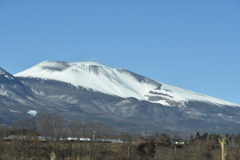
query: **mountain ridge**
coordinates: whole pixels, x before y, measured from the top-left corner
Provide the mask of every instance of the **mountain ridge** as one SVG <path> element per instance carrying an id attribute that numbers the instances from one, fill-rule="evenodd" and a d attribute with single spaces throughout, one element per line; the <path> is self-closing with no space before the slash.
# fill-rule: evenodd
<path id="1" fill-rule="evenodd" d="M 69 83 L 77 87 L 81 86 L 82 87 L 107 94 L 123 97 L 123 98 L 132 97 L 136 98 L 140 100 L 144 100 L 149 101 L 153 103 L 159 103 L 165 105 L 171 106 L 171 101 L 177 101 L 183 104 L 188 102 L 188 100 L 205 101 L 210 103 L 214 103 L 220 105 L 227 105 L 240 107 L 240 105 L 230 102 L 213 97 L 198 93 L 188 90 L 158 82 L 125 69 L 119 69 L 111 68 L 95 62 L 76 62 L 72 63 L 63 61 L 44 61 L 22 72 L 16 74 L 13 76 L 18 77 L 38 78 L 45 79 L 56 80 L 64 82 Z"/>

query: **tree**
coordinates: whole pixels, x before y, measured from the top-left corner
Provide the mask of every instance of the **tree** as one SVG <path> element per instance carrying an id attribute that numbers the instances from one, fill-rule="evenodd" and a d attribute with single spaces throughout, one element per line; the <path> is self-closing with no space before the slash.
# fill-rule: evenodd
<path id="1" fill-rule="evenodd" d="M 123 132 L 122 134 L 121 132 L 120 138 L 122 141 L 127 142 L 131 142 L 132 140 L 131 136 L 127 133 Z"/>
<path id="2" fill-rule="evenodd" d="M 95 122 L 91 122 L 93 121 L 84 123 L 83 127 L 84 131 L 84 134 L 89 137 L 92 137 L 94 141 L 95 140 L 99 139 L 103 138 L 107 138 L 109 135 L 112 129 L 112 127 L 106 124 Z"/>
<path id="3" fill-rule="evenodd" d="M 52 140 L 56 139 L 55 140 L 59 141 L 64 132 L 65 125 L 66 121 L 62 116 L 57 113 L 52 113 L 54 114 L 48 113 L 44 113 L 39 116 L 39 132 L 43 135 L 44 135 L 47 141 L 50 138 Z"/>
<path id="4" fill-rule="evenodd" d="M 239 148 L 240 144 L 240 133 L 236 135 L 235 138 L 235 143 Z"/>
<path id="5" fill-rule="evenodd" d="M 214 133 L 213 133 L 209 135 L 209 141 L 215 146 L 217 146 L 219 144 L 218 141 L 219 137 L 221 136 Z"/>
<path id="6" fill-rule="evenodd" d="M 208 139 L 208 133 L 204 133 L 201 138 L 203 139 L 201 140 L 207 141 Z"/>
<path id="7" fill-rule="evenodd" d="M 171 138 L 167 133 L 165 133 L 161 134 L 161 135 L 157 137 L 157 142 L 162 143 L 169 143 Z"/>
<path id="8" fill-rule="evenodd" d="M 66 121 L 67 120 L 60 115 L 58 114 L 53 114 L 53 122 L 52 122 L 54 125 L 54 135 L 57 141 L 61 140 L 59 139 L 63 136 L 65 129 Z"/>
<path id="9" fill-rule="evenodd" d="M 154 157 L 155 151 L 155 145 L 153 141 L 150 141 L 150 142 L 147 147 L 147 155 L 151 157 Z"/>
<path id="10" fill-rule="evenodd" d="M 36 118 L 34 117 L 29 118 L 23 119 L 18 121 L 13 124 L 13 129 L 17 130 L 18 134 L 26 135 L 27 132 L 32 131 L 37 131 Z"/>
<path id="11" fill-rule="evenodd" d="M 70 134 L 73 138 L 74 137 L 78 138 L 78 141 L 82 136 L 83 138 L 84 132 L 84 126 L 82 122 L 78 121 L 72 121 L 69 126 Z"/>
<path id="12" fill-rule="evenodd" d="M 4 153 L 6 149 L 6 143 L 4 143 L 3 138 L 6 137 L 8 132 L 9 128 L 8 126 L 4 124 L 0 124 L 0 155 L 4 154 Z M 1 155 L 0 157 L 1 159 Z"/>
<path id="13" fill-rule="evenodd" d="M 197 132 L 195 138 L 196 139 L 198 140 L 201 139 L 201 136 L 199 132 Z"/>

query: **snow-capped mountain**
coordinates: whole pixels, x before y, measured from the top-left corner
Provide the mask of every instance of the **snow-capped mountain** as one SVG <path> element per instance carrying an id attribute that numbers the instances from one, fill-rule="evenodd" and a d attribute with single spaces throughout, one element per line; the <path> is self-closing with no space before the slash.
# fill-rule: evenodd
<path id="1" fill-rule="evenodd" d="M 141 134 L 143 130 L 143 123 L 147 124 L 149 133 L 169 132 L 186 133 L 186 132 L 193 133 L 197 131 L 225 133 L 227 129 L 233 133 L 237 132 L 235 128 L 239 128 L 240 118 L 240 105 L 229 102 L 209 96 L 193 92 L 185 89 L 164 84 L 124 69 L 114 69 L 95 62 L 77 62 L 73 63 L 54 61 L 45 61 L 13 76 L 5 70 L 0 69 L 0 116 L 9 124 L 14 123 L 15 120 L 28 116 L 37 116 L 43 112 L 57 112 L 64 116 L 67 120 L 93 121 L 97 121 L 113 125 L 116 130 Z"/>
<path id="2" fill-rule="evenodd" d="M 31 68 L 19 73 L 15 75 L 16 77 L 27 78 L 37 78 L 47 80 L 54 80 L 68 83 L 76 87 L 82 87 L 91 90 L 111 95 L 118 96 L 124 98 L 134 97 L 139 100 L 143 100 L 148 101 L 154 103 L 159 103 L 166 106 L 171 106 L 186 107 L 187 101 L 194 101 L 205 102 L 222 106 L 228 105 L 229 106 L 240 107 L 240 105 L 236 104 L 212 97 L 205 95 L 197 93 L 184 89 L 157 82 L 146 77 L 138 75 L 134 73 L 124 69 L 117 69 L 108 67 L 98 63 L 92 62 L 79 62 L 71 63 L 67 62 L 51 61 L 45 61 Z"/>

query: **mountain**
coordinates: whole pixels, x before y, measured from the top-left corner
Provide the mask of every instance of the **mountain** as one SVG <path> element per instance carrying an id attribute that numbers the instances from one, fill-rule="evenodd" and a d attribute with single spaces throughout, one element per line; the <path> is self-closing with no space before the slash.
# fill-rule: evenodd
<path id="1" fill-rule="evenodd" d="M 1 68 L 0 69 L 0 110 L 1 116 L 7 123 L 11 123 L 12 120 L 18 120 L 19 118 L 23 118 L 27 116 L 27 115 L 32 112 L 30 111 L 36 107 L 41 107 L 40 105 L 35 102 L 34 103 L 35 96 L 31 89 L 24 85 L 20 80 Z"/>
<path id="2" fill-rule="evenodd" d="M 98 63 L 90 62 L 75 62 L 77 63 L 59 62 L 45 61 L 27 70 L 22 72 L 15 75 L 16 77 L 27 78 L 37 78 L 47 80 L 53 80 L 68 83 L 76 87 L 81 87 L 106 94 L 120 97 L 125 98 L 133 97 L 140 100 L 148 101 L 154 103 L 159 103 L 168 106 L 173 106 L 186 107 L 186 103 L 189 101 L 196 101 L 217 104 L 215 105 L 221 106 L 225 105 L 232 106 L 236 106 L 240 107 L 239 105 L 222 100 L 216 98 L 193 92 L 180 88 L 168 85 L 155 81 L 143 76 L 134 73 L 124 69 L 113 69 Z"/>
<path id="3" fill-rule="evenodd" d="M 58 112 L 70 120 L 90 121 L 89 120 L 99 121 L 113 125 L 115 130 L 136 133 L 141 133 L 144 129 L 144 124 L 146 124 L 148 133 L 175 132 L 182 133 L 211 132 L 226 133 L 228 130 L 230 134 L 236 132 L 240 122 L 240 105 L 229 102 L 209 96 L 197 93 L 184 89 L 172 86 L 158 82 L 124 69 L 114 69 L 95 62 L 78 62 L 74 63 L 54 61 L 45 61 L 41 63 L 15 75 L 2 74 L 3 79 L 7 75 L 15 79 L 14 84 L 18 84 L 23 87 L 13 91 L 14 87 L 11 88 L 11 81 L 8 81 L 7 85 L 3 91 L 1 87 L 2 97 L 7 98 L 6 93 L 6 88 L 8 89 L 9 97 L 12 101 L 15 101 L 14 94 L 19 93 L 24 100 L 29 100 L 29 103 L 18 102 L 25 107 L 19 107 L 25 114 L 31 110 L 35 113 L 48 112 Z M 11 108 L 11 103 L 5 105 Z"/>

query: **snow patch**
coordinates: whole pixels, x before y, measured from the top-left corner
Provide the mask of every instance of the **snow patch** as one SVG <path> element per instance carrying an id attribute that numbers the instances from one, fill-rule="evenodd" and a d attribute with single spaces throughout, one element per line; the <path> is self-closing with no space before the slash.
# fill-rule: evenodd
<path id="1" fill-rule="evenodd" d="M 4 75 L 7 79 L 14 80 L 14 78 L 8 75 Z"/>
<path id="2" fill-rule="evenodd" d="M 156 101 L 153 103 L 158 103 L 163 105 L 166 106 L 172 106 L 170 104 L 165 101 L 167 100 L 158 100 L 160 101 Z"/>
<path id="3" fill-rule="evenodd" d="M 228 116 L 221 113 L 217 113 L 219 114 L 215 114 L 212 116 L 216 116 L 228 121 L 232 121 L 232 116 Z"/>
<path id="4" fill-rule="evenodd" d="M 4 89 L 0 89 L 0 95 L 7 97 L 10 97 L 10 93 L 9 93 L 5 90 Z M 3 86 L 2 88 L 4 88 Z"/>
<path id="5" fill-rule="evenodd" d="M 199 111 L 195 109 L 190 109 L 185 112 L 185 113 L 189 115 L 198 117 L 207 116 L 206 114 Z"/>
<path id="6" fill-rule="evenodd" d="M 15 110 L 11 110 L 10 108 L 10 112 L 18 113 L 22 113 L 20 112 Z"/>
<path id="7" fill-rule="evenodd" d="M 33 116 L 36 116 L 38 112 L 34 110 L 29 110 L 27 113 Z"/>

